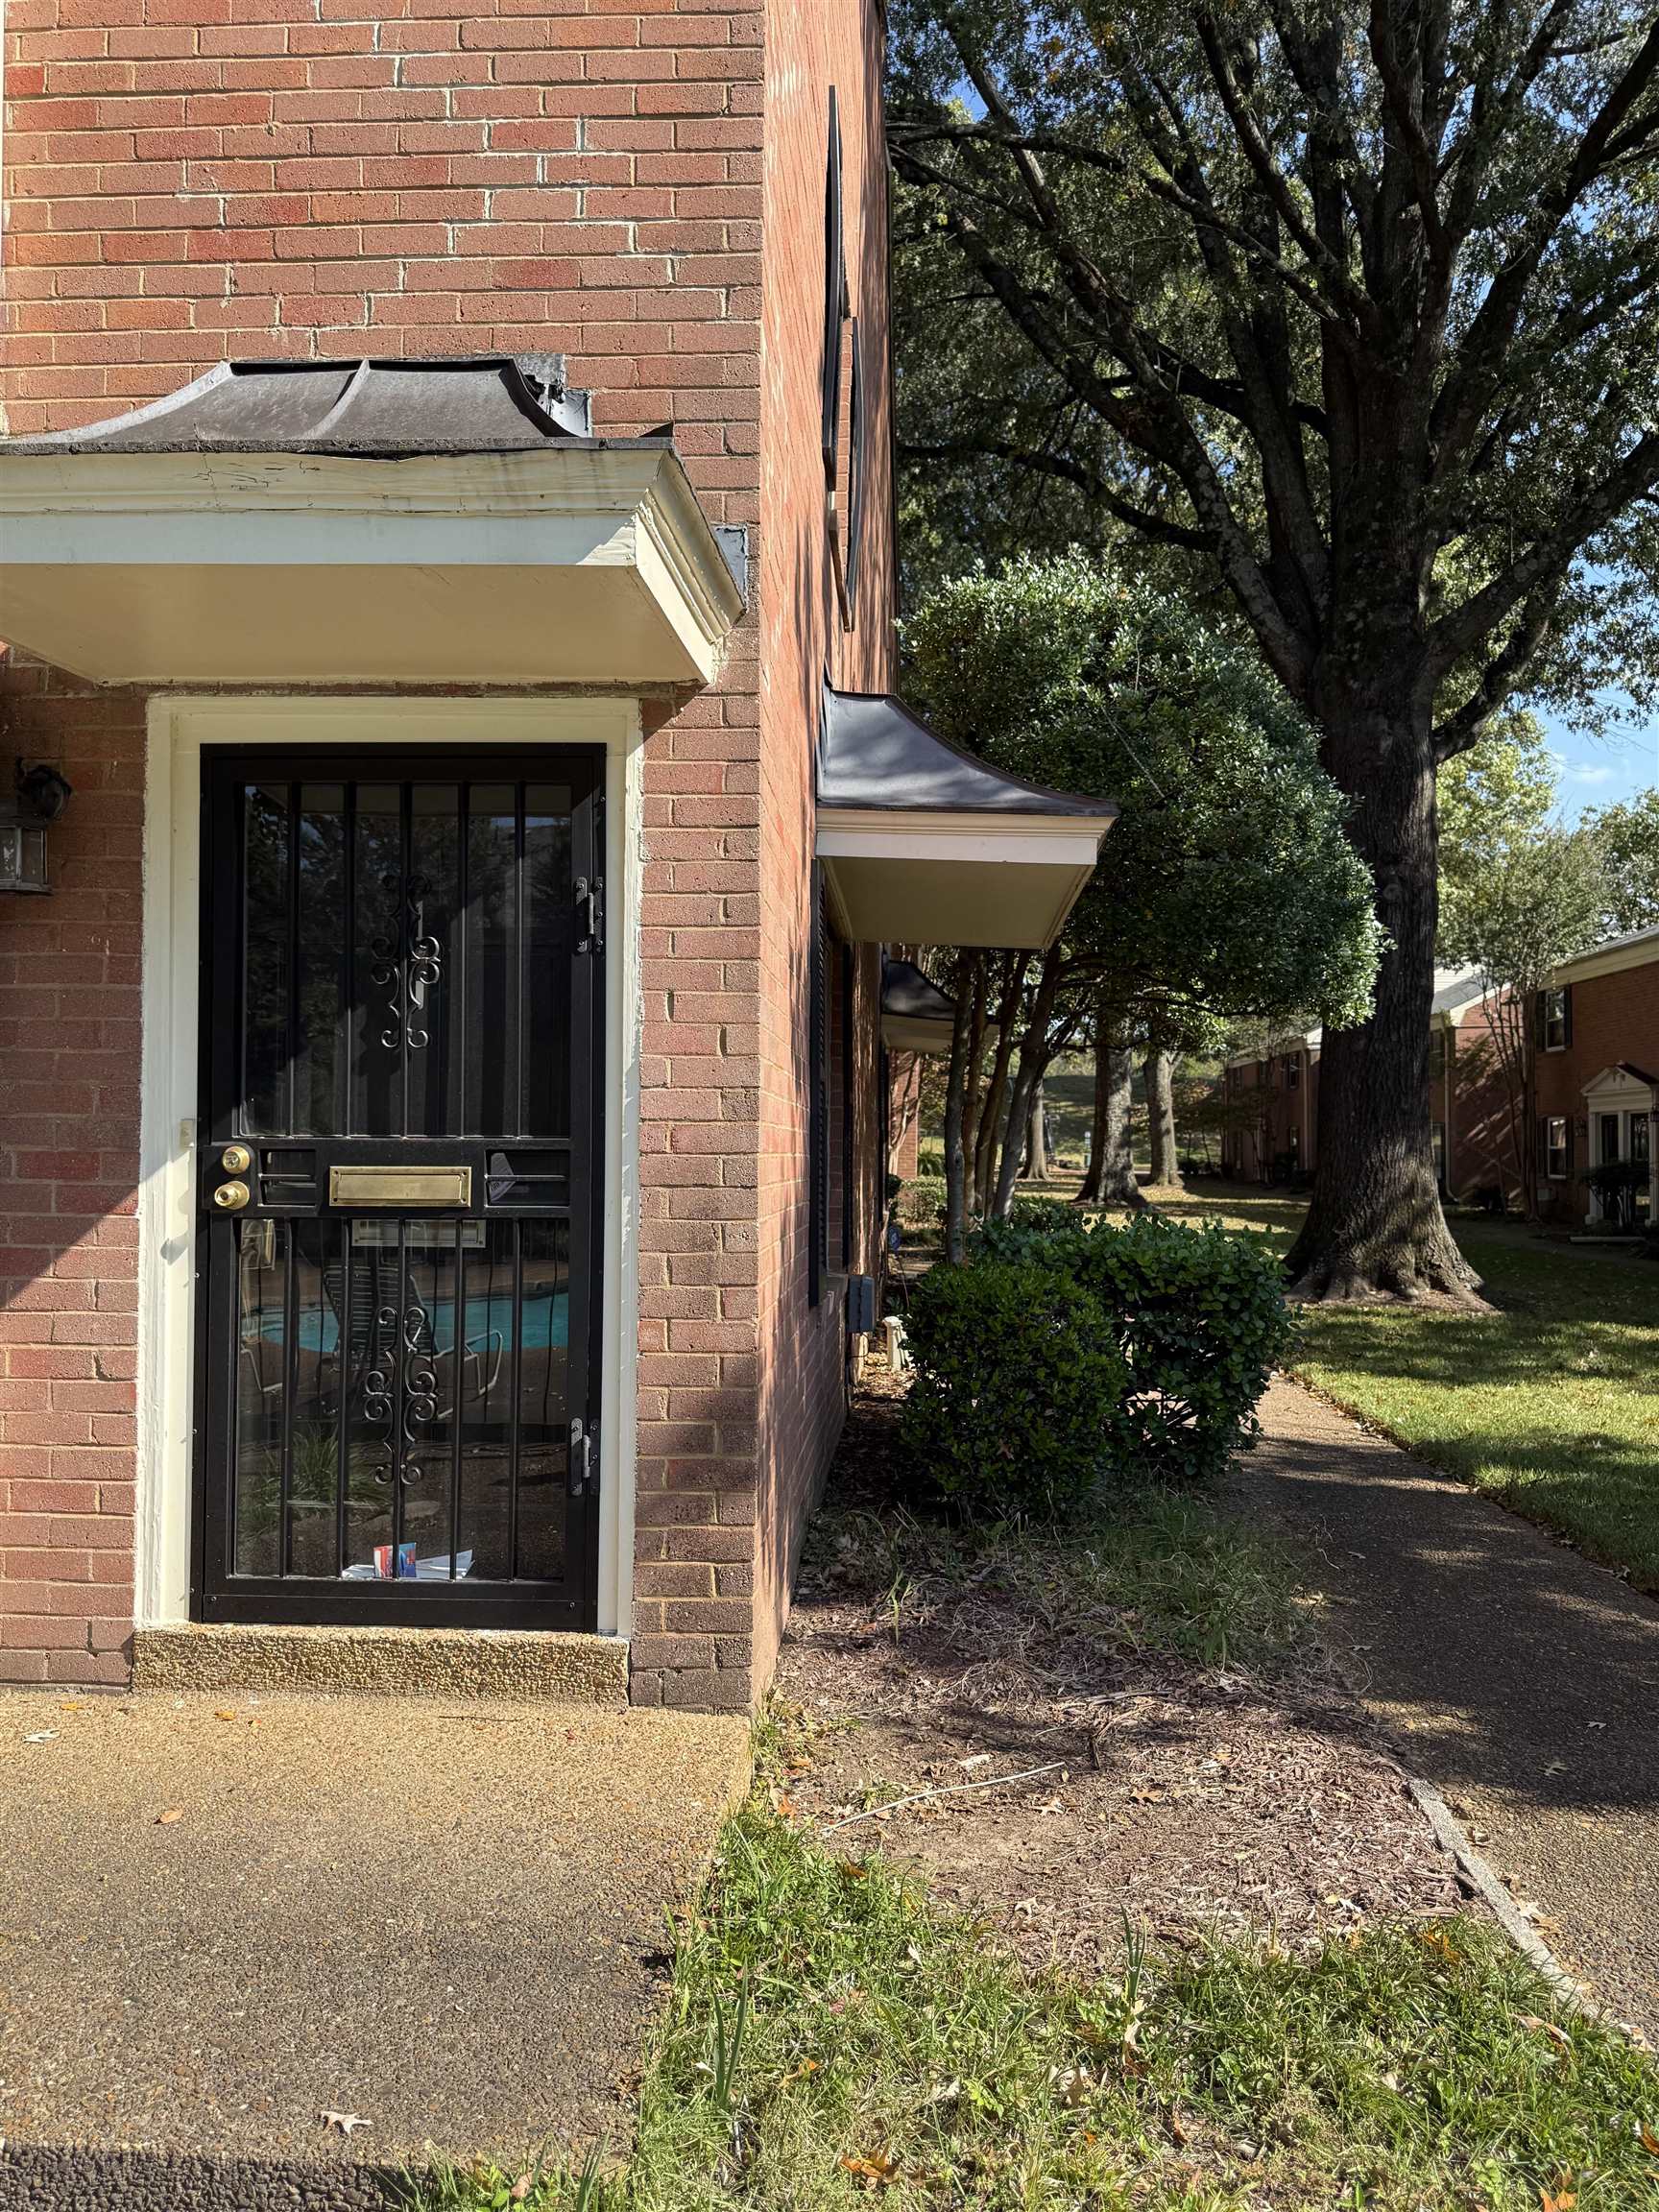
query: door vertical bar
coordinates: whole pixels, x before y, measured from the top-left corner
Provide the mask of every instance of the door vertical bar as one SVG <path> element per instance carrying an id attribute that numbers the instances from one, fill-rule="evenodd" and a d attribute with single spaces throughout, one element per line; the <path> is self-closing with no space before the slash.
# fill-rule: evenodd
<path id="1" fill-rule="evenodd" d="M 511 1373 L 511 1403 L 508 1471 L 509 1479 L 508 1579 L 517 1579 L 518 1553 L 518 1522 L 520 1457 L 520 1412 L 523 1305 L 522 1221 L 512 1222 L 513 1262 L 513 1348 Z"/>
<path id="2" fill-rule="evenodd" d="M 344 784 L 342 808 L 343 870 L 344 990 L 342 1014 L 345 1031 L 343 1060 L 338 1085 L 339 1105 L 335 1123 L 342 1137 L 353 1133 L 354 1122 L 358 1010 L 356 1002 L 355 954 L 356 818 L 356 781 L 349 778 Z"/>
<path id="3" fill-rule="evenodd" d="M 525 783 L 516 780 L 512 786 L 514 797 L 515 842 L 514 885 L 514 988 L 515 1090 L 511 1129 L 516 1133 L 523 1133 L 528 1125 L 525 1106 L 525 958 L 527 911 L 525 878 Z"/>
<path id="4" fill-rule="evenodd" d="M 451 1453 L 449 1529 L 449 1579 L 453 1582 L 458 1577 L 459 1522 L 462 1478 L 463 1397 L 466 1370 L 466 1252 L 465 1224 L 459 1220 L 454 1224 L 455 1243 L 455 1273 L 452 1362 Z"/>
<path id="5" fill-rule="evenodd" d="M 398 1002 L 397 1028 L 398 1043 L 398 1135 L 407 1137 L 410 1125 L 410 1038 L 409 974 L 412 928 L 412 783 L 406 781 L 399 782 L 398 869 L 400 878 L 397 923 L 397 980 L 395 986 Z"/>
<path id="6" fill-rule="evenodd" d="M 452 1118 L 447 1134 L 458 1136 L 468 1132 L 467 1096 L 468 1061 L 467 1041 L 468 967 L 469 947 L 469 784 L 464 780 L 457 783 L 458 832 L 457 836 L 456 895 L 453 941 L 448 953 L 449 999 L 455 1015 L 447 1030 L 453 1071 L 445 1088 L 450 1094 L 446 1100 Z"/>
<path id="7" fill-rule="evenodd" d="M 284 1262 L 283 1284 L 283 1333 L 277 1569 L 279 1576 L 290 1572 L 290 1503 L 292 1489 L 294 1407 L 298 1389 L 298 1309 L 297 1223 L 289 1221 L 272 1224 L 271 1233 L 282 1236 Z"/>
<path id="8" fill-rule="evenodd" d="M 286 1069 L 283 1088 L 286 1100 L 285 1133 L 291 1134 L 299 1127 L 300 997 L 299 988 L 300 902 L 300 782 L 296 779 L 287 783 L 287 839 L 285 899 Z"/>
<path id="9" fill-rule="evenodd" d="M 570 960 L 569 1116 L 571 1191 L 565 1257 L 567 1271 L 566 1424 L 580 1417 L 590 1436 L 600 1402 L 592 1326 L 594 1256 L 602 1247 L 603 1175 L 595 1173 L 603 1057 L 603 929 L 590 939 L 589 951 L 578 954 L 573 923 Z M 572 791 L 571 874 L 593 881 L 604 873 L 603 789 L 576 783 Z M 598 1514 L 586 1483 L 579 1498 L 572 1495 L 574 1470 L 567 1461 L 565 1512 L 567 1559 L 580 1561 L 585 1582 L 596 1579 Z"/>
<path id="10" fill-rule="evenodd" d="M 407 1222 L 400 1216 L 397 1222 L 397 1301 L 392 1351 L 393 1403 L 390 1440 L 391 1460 L 389 1476 L 392 1512 L 391 1539 L 394 1575 L 397 1567 L 397 1548 L 402 1539 L 403 1472 L 406 1451 L 404 1431 L 406 1399 L 405 1379 L 405 1317 L 408 1311 Z"/>
<path id="11" fill-rule="evenodd" d="M 343 1577 L 347 1564 L 347 1532 L 350 1458 L 350 1407 L 353 1383 L 351 1329 L 353 1284 L 351 1222 L 348 1215 L 333 1221 L 325 1220 L 325 1236 L 337 1230 L 341 1240 L 340 1269 L 342 1288 L 337 1323 L 339 1334 L 338 1388 L 339 1392 L 336 1476 L 336 1575 Z"/>

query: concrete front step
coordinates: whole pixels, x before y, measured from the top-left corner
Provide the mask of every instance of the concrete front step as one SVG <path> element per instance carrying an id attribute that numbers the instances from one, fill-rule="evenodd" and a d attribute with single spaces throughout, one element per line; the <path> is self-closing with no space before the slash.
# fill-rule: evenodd
<path id="1" fill-rule="evenodd" d="M 666 1996 L 666 1914 L 692 1896 L 725 1814 L 749 1786 L 749 1729 L 742 1719 L 518 1699 L 204 1694 L 66 1698 L 56 1692 L 0 1692 L 0 2212 L 379 2212 L 375 2175 L 426 2165 L 430 2142 L 461 2162 L 484 2152 L 519 2171 L 541 2143 L 627 2145 L 642 2041 Z M 331 2112 L 363 2123 L 343 2135 Z"/>
<path id="2" fill-rule="evenodd" d="M 354 1695 L 412 1695 L 626 1705 L 628 1695 L 628 1645 L 620 1638 L 551 1632 L 434 1627 L 191 1623 L 138 1629 L 133 1638 L 133 1689 L 140 1692 L 341 1694 Z"/>

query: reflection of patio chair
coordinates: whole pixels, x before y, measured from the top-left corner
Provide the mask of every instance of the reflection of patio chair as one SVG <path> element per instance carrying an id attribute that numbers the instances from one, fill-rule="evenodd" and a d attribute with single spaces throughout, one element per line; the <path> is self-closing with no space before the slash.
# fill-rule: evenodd
<path id="1" fill-rule="evenodd" d="M 493 1326 L 464 1337 L 461 1344 L 439 1349 L 433 1334 L 431 1311 L 422 1304 L 421 1323 L 414 1345 L 403 1345 L 400 1271 L 396 1252 L 352 1250 L 350 1257 L 349 1330 L 346 1330 L 346 1265 L 338 1260 L 325 1264 L 321 1272 L 339 1337 L 346 1342 L 345 1386 L 349 1395 L 355 1392 L 383 1355 L 399 1358 L 407 1351 L 424 1355 L 441 1380 L 447 1368 L 451 1379 L 447 1391 L 440 1389 L 433 1420 L 440 1424 L 451 1418 L 458 1404 L 469 1398 L 485 1403 L 495 1387 L 506 1354 L 505 1333 Z M 397 1316 L 389 1329 L 381 1326 L 382 1311 Z M 464 1376 L 459 1399 L 454 1379 L 458 1363 Z"/>

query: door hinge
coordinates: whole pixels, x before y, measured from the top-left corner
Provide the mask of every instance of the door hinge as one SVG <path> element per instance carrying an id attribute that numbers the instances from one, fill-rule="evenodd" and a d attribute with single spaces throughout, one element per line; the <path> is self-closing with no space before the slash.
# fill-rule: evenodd
<path id="1" fill-rule="evenodd" d="M 595 1439 L 586 1424 L 579 1418 L 572 1418 L 569 1427 L 569 1439 L 567 1491 L 570 1498 L 579 1498 L 587 1493 L 593 1481 Z"/>
<path id="2" fill-rule="evenodd" d="M 592 953 L 603 950 L 604 899 L 604 879 L 601 876 L 576 878 L 575 900 L 582 918 L 576 948 L 577 953 Z"/>

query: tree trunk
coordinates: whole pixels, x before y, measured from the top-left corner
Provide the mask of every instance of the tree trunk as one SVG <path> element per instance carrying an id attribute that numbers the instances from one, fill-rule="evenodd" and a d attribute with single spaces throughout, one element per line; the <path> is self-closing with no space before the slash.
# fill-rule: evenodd
<path id="1" fill-rule="evenodd" d="M 992 1211 L 997 1219 L 1008 1218 L 1022 1157 L 1022 1135 L 1027 1128 L 1032 1097 L 1047 1067 L 1050 1054 L 1048 1031 L 1058 993 L 1062 963 L 1061 951 L 1057 946 L 1045 955 L 1029 1022 L 1021 1043 L 1019 1060 L 1011 1094 L 1001 1159 L 999 1164 Z"/>
<path id="2" fill-rule="evenodd" d="M 1032 1094 L 1028 1118 L 1024 1172 L 1027 1179 L 1037 1182 L 1047 1182 L 1049 1166 L 1045 1131 L 1045 1086 L 1040 1078 Z"/>
<path id="3" fill-rule="evenodd" d="M 1181 1189 L 1173 1102 L 1171 1055 L 1164 1050 L 1148 1052 L 1143 1068 L 1149 1129 L 1150 1181 L 1153 1188 Z"/>
<path id="4" fill-rule="evenodd" d="M 990 1076 L 980 1113 L 974 1182 L 980 1212 L 989 1212 L 995 1188 L 998 1142 L 1003 1126 L 1008 1075 L 1016 1038 L 1018 1015 L 1030 955 L 1011 955 L 997 1019 L 998 1036 Z"/>
<path id="5" fill-rule="evenodd" d="M 1435 790 L 1430 707 L 1407 652 L 1384 669 L 1379 651 L 1363 691 L 1334 679 L 1313 705 L 1325 728 L 1327 765 L 1352 804 L 1348 833 L 1373 874 L 1379 919 L 1386 935 L 1370 1020 L 1355 1028 L 1325 1031 L 1321 1060 L 1317 1159 L 1310 1210 L 1286 1263 L 1292 1286 L 1303 1297 L 1340 1300 L 1437 1297 L 1478 1306 L 1479 1284 L 1446 1227 L 1436 1182 L 1431 1129 L 1431 1020 L 1437 902 Z"/>
<path id="6" fill-rule="evenodd" d="M 1094 1085 L 1090 1139 L 1083 1179 L 1074 1201 L 1081 1204 L 1097 1202 L 1099 1195 L 1110 1103 L 1110 1033 L 1104 1021 L 1097 1020 L 1094 1058 Z"/>
<path id="7" fill-rule="evenodd" d="M 962 1264 L 966 1256 L 966 1183 L 963 1134 L 963 1112 L 971 1013 L 968 998 L 970 954 L 959 953 L 955 980 L 955 1004 L 945 1112 L 945 1157 L 947 1195 L 946 1260 L 952 1264 Z"/>
<path id="8" fill-rule="evenodd" d="M 976 1176 L 976 1149 L 979 1112 L 982 1096 L 980 1077 L 986 1018 L 986 1004 L 988 986 L 988 955 L 976 952 L 973 960 L 973 988 L 964 1081 L 963 1141 L 965 1176 L 964 1213 L 971 1218 L 977 1210 Z"/>
<path id="9" fill-rule="evenodd" d="M 1141 1210 L 1146 1205 L 1135 1172 L 1133 1156 L 1132 1097 L 1133 1060 L 1129 1050 L 1110 1028 L 1105 1033 L 1103 1086 L 1097 1058 L 1097 1114 L 1100 1129 L 1098 1201 L 1103 1206 Z"/>

